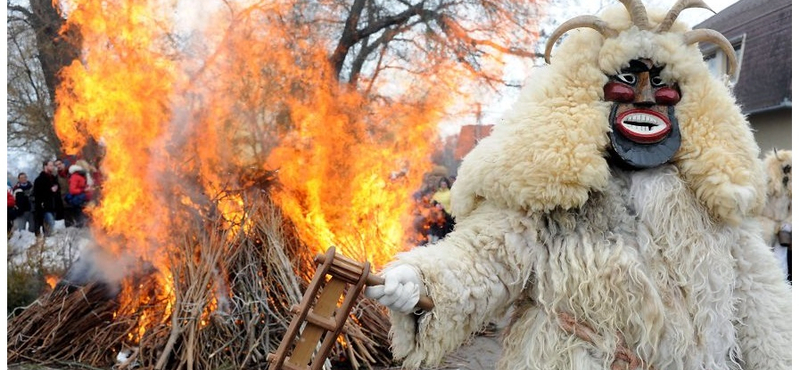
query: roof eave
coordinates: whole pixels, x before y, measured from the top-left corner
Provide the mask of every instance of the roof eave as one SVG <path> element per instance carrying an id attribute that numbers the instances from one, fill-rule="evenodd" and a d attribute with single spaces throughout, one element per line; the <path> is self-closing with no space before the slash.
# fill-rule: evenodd
<path id="1" fill-rule="evenodd" d="M 746 115 L 750 115 L 757 114 L 766 113 L 786 108 L 791 109 L 792 105 L 791 100 L 784 98 L 784 100 L 778 104 L 775 105 L 742 112 Z"/>

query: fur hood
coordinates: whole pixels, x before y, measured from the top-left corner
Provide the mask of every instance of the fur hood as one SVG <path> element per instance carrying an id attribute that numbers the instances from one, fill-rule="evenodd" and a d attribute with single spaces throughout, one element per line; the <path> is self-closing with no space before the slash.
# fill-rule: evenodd
<path id="1" fill-rule="evenodd" d="M 458 219 L 469 215 L 482 200 L 525 212 L 545 212 L 558 208 L 581 208 L 591 192 L 606 190 L 610 174 L 606 158 L 610 130 L 608 119 L 612 103 L 603 101 L 603 87 L 610 75 L 617 74 L 631 59 L 648 58 L 665 66 L 661 77 L 677 81 L 683 97 L 675 108 L 682 135 L 681 147 L 671 162 L 678 168 L 680 175 L 713 217 L 720 221 L 735 224 L 757 212 L 764 203 L 765 183 L 758 148 L 749 125 L 727 86 L 708 71 L 697 45 L 684 45 L 682 36 L 689 28 L 677 21 L 667 33 L 643 31 L 632 25 L 629 14 L 621 5 L 607 11 L 600 17 L 620 34 L 607 39 L 592 29 L 575 29 L 568 32 L 553 54 L 552 64 L 539 68 L 530 76 L 517 101 L 487 138 L 483 139 L 464 159 L 452 191 L 452 211 Z M 658 23 L 664 18 L 665 11 L 648 11 L 651 22 Z"/>
<path id="2" fill-rule="evenodd" d="M 84 168 L 77 164 L 74 164 L 70 166 L 68 171 L 70 175 L 77 172 L 83 175 L 87 174 L 86 173 L 86 171 Z"/>

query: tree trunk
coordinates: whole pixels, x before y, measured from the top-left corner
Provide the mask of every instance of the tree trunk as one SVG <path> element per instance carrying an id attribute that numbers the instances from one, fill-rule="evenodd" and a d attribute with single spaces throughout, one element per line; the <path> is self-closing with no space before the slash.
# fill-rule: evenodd
<path id="1" fill-rule="evenodd" d="M 35 33 L 36 40 L 37 54 L 43 73 L 51 107 L 55 111 L 57 104 L 55 93 L 57 87 L 61 81 L 59 71 L 80 57 L 81 34 L 75 27 L 69 28 L 63 35 L 59 32 L 68 21 L 61 16 L 60 10 L 52 0 L 30 0 L 31 11 L 26 16 Z M 49 144 L 55 153 L 61 153 L 61 142 L 55 133 L 54 124 L 51 124 L 48 134 L 55 140 Z"/>
<path id="2" fill-rule="evenodd" d="M 28 19 L 36 34 L 37 48 L 39 52 L 37 56 L 42 68 L 49 95 L 52 102 L 55 102 L 55 88 L 60 82 L 58 73 L 62 68 L 71 64 L 73 60 L 78 59 L 80 55 L 80 33 L 72 27 L 63 37 L 59 32 L 66 23 L 66 19 L 62 18 L 59 10 L 52 0 L 30 0 L 31 15 Z"/>

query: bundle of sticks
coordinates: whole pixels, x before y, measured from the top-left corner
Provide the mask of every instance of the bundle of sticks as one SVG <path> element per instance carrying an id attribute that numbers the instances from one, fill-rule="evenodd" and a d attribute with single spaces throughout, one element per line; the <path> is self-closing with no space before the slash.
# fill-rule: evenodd
<path id="1" fill-rule="evenodd" d="M 195 217 L 185 217 L 180 221 L 189 231 L 176 236 L 174 243 L 178 248 L 170 254 L 171 298 L 166 300 L 157 290 L 156 270 L 143 271 L 128 284 L 135 296 L 120 299 L 119 288 L 98 280 L 75 284 L 64 281 L 10 320 L 8 336 L 9 363 L 27 362 L 123 369 L 141 368 L 168 369 L 266 368 L 268 354 L 277 348 L 292 318 L 290 307 L 299 302 L 316 266 L 312 260 L 316 254 L 301 242 L 292 225 L 264 191 L 243 191 L 246 224 L 234 223 L 211 211 L 193 210 Z M 330 357 L 331 362 L 357 368 L 388 365 L 391 361 L 388 338 L 389 324 L 385 309 L 370 300 L 360 297 Z"/>
<path id="2" fill-rule="evenodd" d="M 113 314 L 118 306 L 114 299 L 108 296 L 108 288 L 104 283 L 95 282 L 82 286 L 74 286 L 62 282 L 57 285 L 53 291 L 45 295 L 14 317 L 9 324 L 8 335 L 8 362 L 33 361 L 48 364 L 66 364 L 71 362 L 91 364 L 107 363 L 109 354 L 114 351 L 114 344 L 122 341 L 128 331 L 132 330 L 135 323 L 128 318 L 113 319 Z"/>

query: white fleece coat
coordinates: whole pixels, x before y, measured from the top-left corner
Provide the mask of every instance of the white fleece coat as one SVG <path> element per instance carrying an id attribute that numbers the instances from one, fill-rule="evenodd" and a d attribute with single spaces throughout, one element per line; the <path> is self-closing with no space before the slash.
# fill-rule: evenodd
<path id="1" fill-rule="evenodd" d="M 500 317 L 511 307 L 515 312 L 506 334 L 498 369 L 608 370 L 612 364 L 619 332 L 624 345 L 653 369 L 789 369 L 791 364 L 791 294 L 753 216 L 764 206 L 765 182 L 752 132 L 726 86 L 709 74 L 696 47 L 682 44 L 683 25 L 677 24 L 669 33 L 657 34 L 632 27 L 625 9 L 615 9 L 602 16 L 621 35 L 607 40 L 591 29 L 571 30 L 555 53 L 552 64 L 532 75 L 518 102 L 495 129 L 465 158 L 452 191 L 452 206 L 457 222 L 455 230 L 440 242 L 399 254 L 393 264 L 409 264 L 417 269 L 436 308 L 420 316 L 391 313 L 393 351 L 407 369 L 436 364 L 489 321 Z M 666 66 L 661 77 L 678 83 L 683 96 L 675 111 L 683 137 L 681 148 L 671 163 L 650 170 L 626 171 L 611 167 L 606 160 L 611 102 L 603 102 L 603 85 L 632 59 L 649 58 Z M 591 342 L 579 338 L 558 325 L 558 316 L 566 314 L 597 332 Z M 661 21 L 663 14 L 650 15 L 653 22 Z"/>

